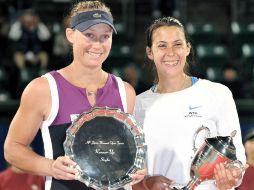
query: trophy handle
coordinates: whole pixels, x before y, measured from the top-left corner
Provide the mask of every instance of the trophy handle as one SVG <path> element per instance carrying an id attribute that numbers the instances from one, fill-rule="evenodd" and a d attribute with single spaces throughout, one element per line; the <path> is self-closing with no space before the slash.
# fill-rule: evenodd
<path id="1" fill-rule="evenodd" d="M 235 187 L 239 186 L 242 181 L 243 173 L 244 175 L 245 168 L 241 161 L 239 160 L 235 160 L 230 162 L 229 161 L 226 165 L 226 168 L 229 169 L 237 168 L 240 169 L 240 172 L 239 177 L 241 174 L 241 176 Z"/>
<path id="2" fill-rule="evenodd" d="M 194 190 L 199 183 L 199 178 L 195 177 L 186 185 L 186 186 L 181 189 L 184 190 Z"/>
<path id="3" fill-rule="evenodd" d="M 228 163 L 227 163 L 226 167 L 228 168 L 235 167 L 240 169 L 242 173 L 244 170 L 245 172 L 245 167 L 244 166 L 240 160 L 236 160 L 232 161 Z"/>
<path id="4" fill-rule="evenodd" d="M 235 137 L 235 136 L 237 132 L 236 130 L 233 130 L 230 135 L 232 138 Z"/>
<path id="5" fill-rule="evenodd" d="M 195 131 L 193 138 L 193 149 L 192 149 L 194 152 L 194 154 L 197 150 L 196 144 L 196 140 L 197 136 L 200 131 L 205 130 L 207 131 L 207 137 L 210 137 L 211 136 L 210 129 L 207 127 L 202 125 L 202 126 Z"/>

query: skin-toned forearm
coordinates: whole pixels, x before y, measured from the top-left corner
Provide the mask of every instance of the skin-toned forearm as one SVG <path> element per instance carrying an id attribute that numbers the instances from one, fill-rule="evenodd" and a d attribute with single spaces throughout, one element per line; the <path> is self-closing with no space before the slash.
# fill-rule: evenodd
<path id="1" fill-rule="evenodd" d="M 7 141 L 5 144 L 4 148 L 5 152 L 4 151 L 6 161 L 20 169 L 24 170 L 24 171 L 32 174 L 44 176 L 48 176 L 52 175 L 52 169 L 53 160 L 48 159 L 37 154 L 33 152 L 30 148 L 23 145 L 21 145 L 17 143 L 11 143 Z"/>

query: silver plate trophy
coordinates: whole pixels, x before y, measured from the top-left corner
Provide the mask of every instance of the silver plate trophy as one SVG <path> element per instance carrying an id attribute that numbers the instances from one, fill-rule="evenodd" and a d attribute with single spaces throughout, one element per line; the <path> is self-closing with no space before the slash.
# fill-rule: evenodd
<path id="1" fill-rule="evenodd" d="M 132 181 L 131 174 L 144 167 L 146 149 L 143 131 L 136 122 L 132 115 L 123 112 L 119 109 L 104 107 L 93 107 L 90 111 L 82 113 L 79 116 L 66 131 L 66 139 L 64 143 L 64 148 L 66 156 L 68 156 L 77 163 L 76 167 L 79 172 L 78 177 L 80 181 L 86 184 L 86 185 L 95 189 L 119 189 Z"/>

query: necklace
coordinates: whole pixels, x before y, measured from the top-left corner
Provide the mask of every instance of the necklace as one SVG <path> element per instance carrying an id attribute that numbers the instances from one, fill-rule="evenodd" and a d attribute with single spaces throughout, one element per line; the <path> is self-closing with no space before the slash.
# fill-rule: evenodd
<path id="1" fill-rule="evenodd" d="M 91 90 L 86 89 L 86 93 L 88 98 L 88 100 L 91 106 L 94 107 L 96 105 L 97 99 L 97 92 L 99 87 L 100 89 L 101 85 L 105 82 L 103 82 L 105 78 L 105 75 L 101 75 L 99 82 L 96 86 L 97 86 L 97 87 Z"/>
<path id="2" fill-rule="evenodd" d="M 175 90 L 169 91 L 165 90 L 165 91 L 158 88 L 158 83 L 156 86 L 155 92 L 160 93 L 160 94 L 163 93 L 175 92 L 180 91 L 184 89 L 185 89 L 186 85 L 187 81 L 188 83 L 188 78 L 186 74 L 184 74 L 184 78 L 180 88 L 179 88 Z"/>
<path id="3" fill-rule="evenodd" d="M 87 95 L 90 96 L 94 95 L 95 97 L 97 94 L 97 90 L 95 91 L 87 91 Z"/>
<path id="4" fill-rule="evenodd" d="M 96 104 L 97 100 L 96 95 L 97 97 L 97 90 L 95 91 L 86 91 L 87 97 L 89 102 L 92 107 L 94 107 Z"/>

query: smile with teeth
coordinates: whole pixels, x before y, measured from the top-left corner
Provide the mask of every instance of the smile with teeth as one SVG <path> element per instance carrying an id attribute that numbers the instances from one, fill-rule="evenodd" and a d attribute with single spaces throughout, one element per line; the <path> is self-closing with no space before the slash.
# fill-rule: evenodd
<path id="1" fill-rule="evenodd" d="M 165 65 L 174 67 L 174 66 L 178 65 L 178 61 L 164 61 Z"/>
<path id="2" fill-rule="evenodd" d="M 101 56 L 102 54 L 103 53 L 90 52 L 88 52 L 89 55 L 95 58 L 97 58 Z"/>

